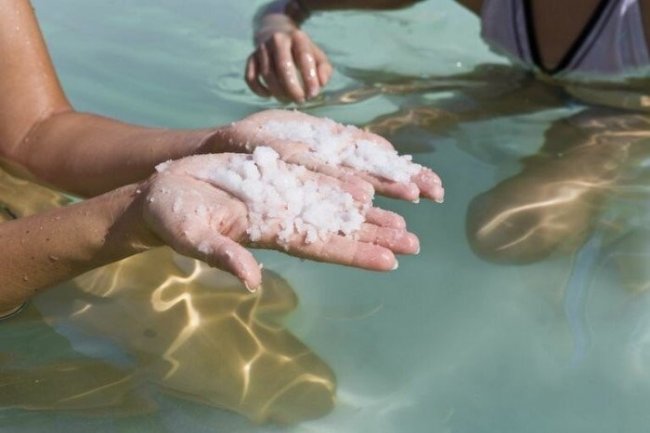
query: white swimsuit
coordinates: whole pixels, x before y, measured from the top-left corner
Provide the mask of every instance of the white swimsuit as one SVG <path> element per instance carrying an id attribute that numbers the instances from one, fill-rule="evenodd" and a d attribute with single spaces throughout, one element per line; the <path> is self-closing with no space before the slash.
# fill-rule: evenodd
<path id="1" fill-rule="evenodd" d="M 639 4 L 639 0 L 601 0 L 589 21 L 577 39 L 557 66 L 552 69 L 545 68 L 541 62 L 534 30 L 531 0 L 484 0 L 481 14 L 483 38 L 494 50 L 509 57 L 515 61 L 528 67 L 533 67 L 549 75 L 565 78 L 591 78 L 606 76 L 620 76 L 638 75 L 642 69 L 649 70 L 650 62 Z"/>

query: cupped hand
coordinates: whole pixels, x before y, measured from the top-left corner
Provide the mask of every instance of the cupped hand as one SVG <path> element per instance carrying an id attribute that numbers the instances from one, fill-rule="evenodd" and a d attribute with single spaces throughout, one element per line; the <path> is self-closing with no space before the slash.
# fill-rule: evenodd
<path id="1" fill-rule="evenodd" d="M 262 229 L 256 228 L 251 220 L 252 212 L 264 197 L 254 197 L 224 181 L 223 170 L 240 161 L 252 161 L 255 155 L 233 154 L 209 154 L 189 157 L 165 164 L 159 171 L 141 186 L 140 200 L 142 204 L 144 218 L 152 232 L 164 242 L 180 253 L 202 260 L 213 266 L 232 273 L 253 290 L 261 285 L 261 268 L 245 246 L 279 250 L 298 257 L 380 271 L 387 271 L 397 268 L 396 254 L 413 254 L 419 252 L 419 242 L 416 236 L 408 232 L 403 218 L 397 214 L 371 206 L 371 199 L 361 185 L 344 181 L 300 168 L 300 180 L 321 187 L 332 187 L 350 195 L 357 208 L 363 211 L 364 220 L 354 234 L 331 233 L 308 241 L 308 235 L 297 230 L 287 235 L 285 222 L 270 215 Z M 295 170 L 291 165 L 278 161 L 279 170 Z"/>
<path id="2" fill-rule="evenodd" d="M 306 33 L 298 29 L 293 29 L 286 31 L 278 31 L 268 36 L 259 43 L 254 53 L 248 58 L 245 73 L 245 78 L 250 89 L 258 95 L 264 97 L 272 96 L 283 102 L 291 101 L 301 103 L 318 95 L 321 89 L 329 80 L 332 74 L 332 67 L 323 51 L 313 42 Z"/>
<path id="3" fill-rule="evenodd" d="M 444 198 L 444 190 L 440 178 L 430 169 L 411 162 L 404 157 L 398 156 L 392 144 L 381 136 L 353 127 L 336 123 L 328 119 L 311 116 L 297 111 L 281 110 L 267 110 L 250 116 L 219 130 L 213 139 L 224 144 L 227 150 L 237 152 L 251 152 L 259 145 L 272 147 L 284 161 L 303 166 L 311 170 L 347 181 L 353 182 L 352 178 L 359 177 L 371 184 L 378 193 L 386 196 L 413 201 L 418 201 L 420 197 L 442 202 Z M 389 162 L 370 163 L 368 156 L 373 153 Z M 362 147 L 364 153 L 359 158 L 349 154 L 356 151 L 357 147 Z M 208 139 L 208 149 L 213 146 Z"/>

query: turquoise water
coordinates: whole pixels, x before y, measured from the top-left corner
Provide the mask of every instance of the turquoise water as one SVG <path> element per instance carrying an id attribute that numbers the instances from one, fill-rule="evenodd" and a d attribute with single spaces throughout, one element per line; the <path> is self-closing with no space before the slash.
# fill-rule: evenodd
<path id="1" fill-rule="evenodd" d="M 152 406 L 134 404 L 125 411 L 99 405 L 91 410 L 47 410 L 43 407 L 0 409 L 0 431 L 4 432 L 358 432 L 459 433 L 548 432 L 645 432 L 650 421 L 650 309 L 648 259 L 650 239 L 643 143 L 638 139 L 645 122 L 640 116 L 589 108 L 562 95 L 556 88 L 534 82 L 488 51 L 478 37 L 478 21 L 451 2 L 426 2 L 408 10 L 383 14 L 335 13 L 313 18 L 306 28 L 329 53 L 337 71 L 324 97 L 308 105 L 307 112 L 365 126 L 389 135 L 397 147 L 438 172 L 445 182 L 447 197 L 444 205 L 403 203 L 381 198 L 379 204 L 402 213 L 422 243 L 421 255 L 401 258 L 399 270 L 386 275 L 305 262 L 272 252 L 257 253 L 264 265 L 286 279 L 298 298 L 298 307 L 285 318 L 286 331 L 313 350 L 337 377 L 336 405 L 329 415 L 288 426 L 253 423 L 241 415 L 152 388 Z M 65 88 L 76 107 L 133 122 L 173 127 L 196 127 L 227 123 L 274 104 L 254 97 L 241 79 L 244 61 L 250 50 L 250 20 L 261 2 L 185 1 L 160 0 L 88 2 L 79 0 L 43 1 L 33 1 Z M 131 335 L 138 312 L 110 299 L 82 299 L 66 288 L 33 302 L 43 319 L 7 322 L 0 335 L 6 358 L 28 369 L 65 359 L 90 358 L 124 368 L 133 362 Z M 492 228 L 490 214 L 501 226 L 481 242 L 472 237 L 472 227 Z M 88 305 L 105 321 L 99 325 L 82 313 Z M 546 152 L 522 164 L 522 158 L 537 154 L 547 138 Z M 494 190 L 498 182 L 514 177 L 525 166 L 524 174 Z M 495 192 L 476 202 L 474 197 L 490 189 Z M 216 277 L 202 270 L 206 282 Z M 201 397 L 200 385 L 191 394 Z"/>

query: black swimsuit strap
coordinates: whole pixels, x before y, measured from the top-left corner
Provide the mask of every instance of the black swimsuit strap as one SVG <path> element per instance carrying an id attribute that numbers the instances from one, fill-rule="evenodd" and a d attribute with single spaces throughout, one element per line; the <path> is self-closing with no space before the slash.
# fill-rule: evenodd
<path id="1" fill-rule="evenodd" d="M 525 21 L 528 37 L 530 53 L 533 61 L 538 68 L 548 75 L 553 75 L 565 69 L 571 62 L 594 29 L 610 3 L 618 0 L 601 0 L 591 15 L 588 21 L 576 39 L 571 45 L 558 64 L 552 68 L 548 68 L 544 65 L 540 54 L 539 45 L 536 32 L 532 4 L 532 0 L 522 0 L 524 9 Z"/>

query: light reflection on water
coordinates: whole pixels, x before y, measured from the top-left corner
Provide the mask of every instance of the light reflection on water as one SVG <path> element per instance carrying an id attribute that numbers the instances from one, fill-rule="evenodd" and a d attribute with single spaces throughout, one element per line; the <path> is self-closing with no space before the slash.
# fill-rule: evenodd
<path id="1" fill-rule="evenodd" d="M 612 104 L 621 93 L 571 89 L 572 94 L 498 62 L 477 40 L 476 22 L 451 3 L 425 2 L 412 10 L 386 15 L 338 13 L 315 19 L 307 26 L 340 66 L 328 93 L 308 105 L 309 112 L 359 124 L 391 137 L 397 147 L 437 170 L 446 182 L 447 202 L 442 206 L 379 201 L 404 215 L 421 240 L 422 254 L 401 260 L 399 270 L 387 275 L 306 263 L 272 253 L 259 254 L 277 290 L 269 303 L 236 290 L 233 282 L 204 269 L 190 285 L 182 283 L 196 268 L 162 249 L 79 280 L 85 289 L 69 284 L 38 299 L 24 315 L 2 325 L 3 381 L 56 381 L 54 387 L 21 387 L 0 397 L 4 406 L 21 399 L 20 409 L 0 409 L 0 422 L 10 432 L 222 431 L 372 432 L 644 432 L 650 420 L 650 294 L 647 124 L 645 115 L 586 105 L 570 96 L 578 94 L 608 105 L 635 106 L 628 91 L 623 104 Z M 160 0 L 133 3 L 120 0 L 101 4 L 67 0 L 58 3 L 35 1 L 66 87 L 77 106 L 136 122 L 188 127 L 229 122 L 272 103 L 253 98 L 239 78 L 249 47 L 249 21 L 257 3 L 192 0 L 189 4 Z M 281 384 L 303 377 L 325 396 L 317 408 L 326 413 L 337 376 L 336 405 L 327 417 L 287 427 L 260 426 L 214 406 L 228 407 L 253 419 L 264 419 L 264 407 Z M 266 357 L 258 377 L 245 380 L 240 367 L 263 352 Z M 287 405 L 295 415 L 304 409 L 300 397 Z M 21 200 L 26 213 L 37 200 Z M 284 355 L 293 360 L 289 369 L 279 361 Z M 70 413 L 70 403 L 86 410 Z M 286 326 L 276 319 L 290 313 Z"/>
<path id="2" fill-rule="evenodd" d="M 20 335 L 22 329 L 39 328 L 51 335 L 50 325 L 71 341 L 77 354 L 45 362 L 22 359 L 27 355 L 4 348 L 0 353 L 5 360 L 0 371 L 0 407 L 41 411 L 81 411 L 85 414 L 139 414 L 157 412 L 156 400 L 147 389 L 154 386 L 160 392 L 237 412 L 257 422 L 293 423 L 321 416 L 330 411 L 334 402 L 335 378 L 328 366 L 312 351 L 291 334 L 282 323 L 282 318 L 296 308 L 297 298 L 287 282 L 272 272 L 266 270 L 261 295 L 251 294 L 233 277 L 194 260 L 174 255 L 169 249 L 160 248 L 88 273 L 52 289 L 33 301 L 26 311 L 2 322 L 6 333 Z M 10 216 L 19 217 L 67 202 L 60 194 L 1 173 L 0 200 Z"/>

